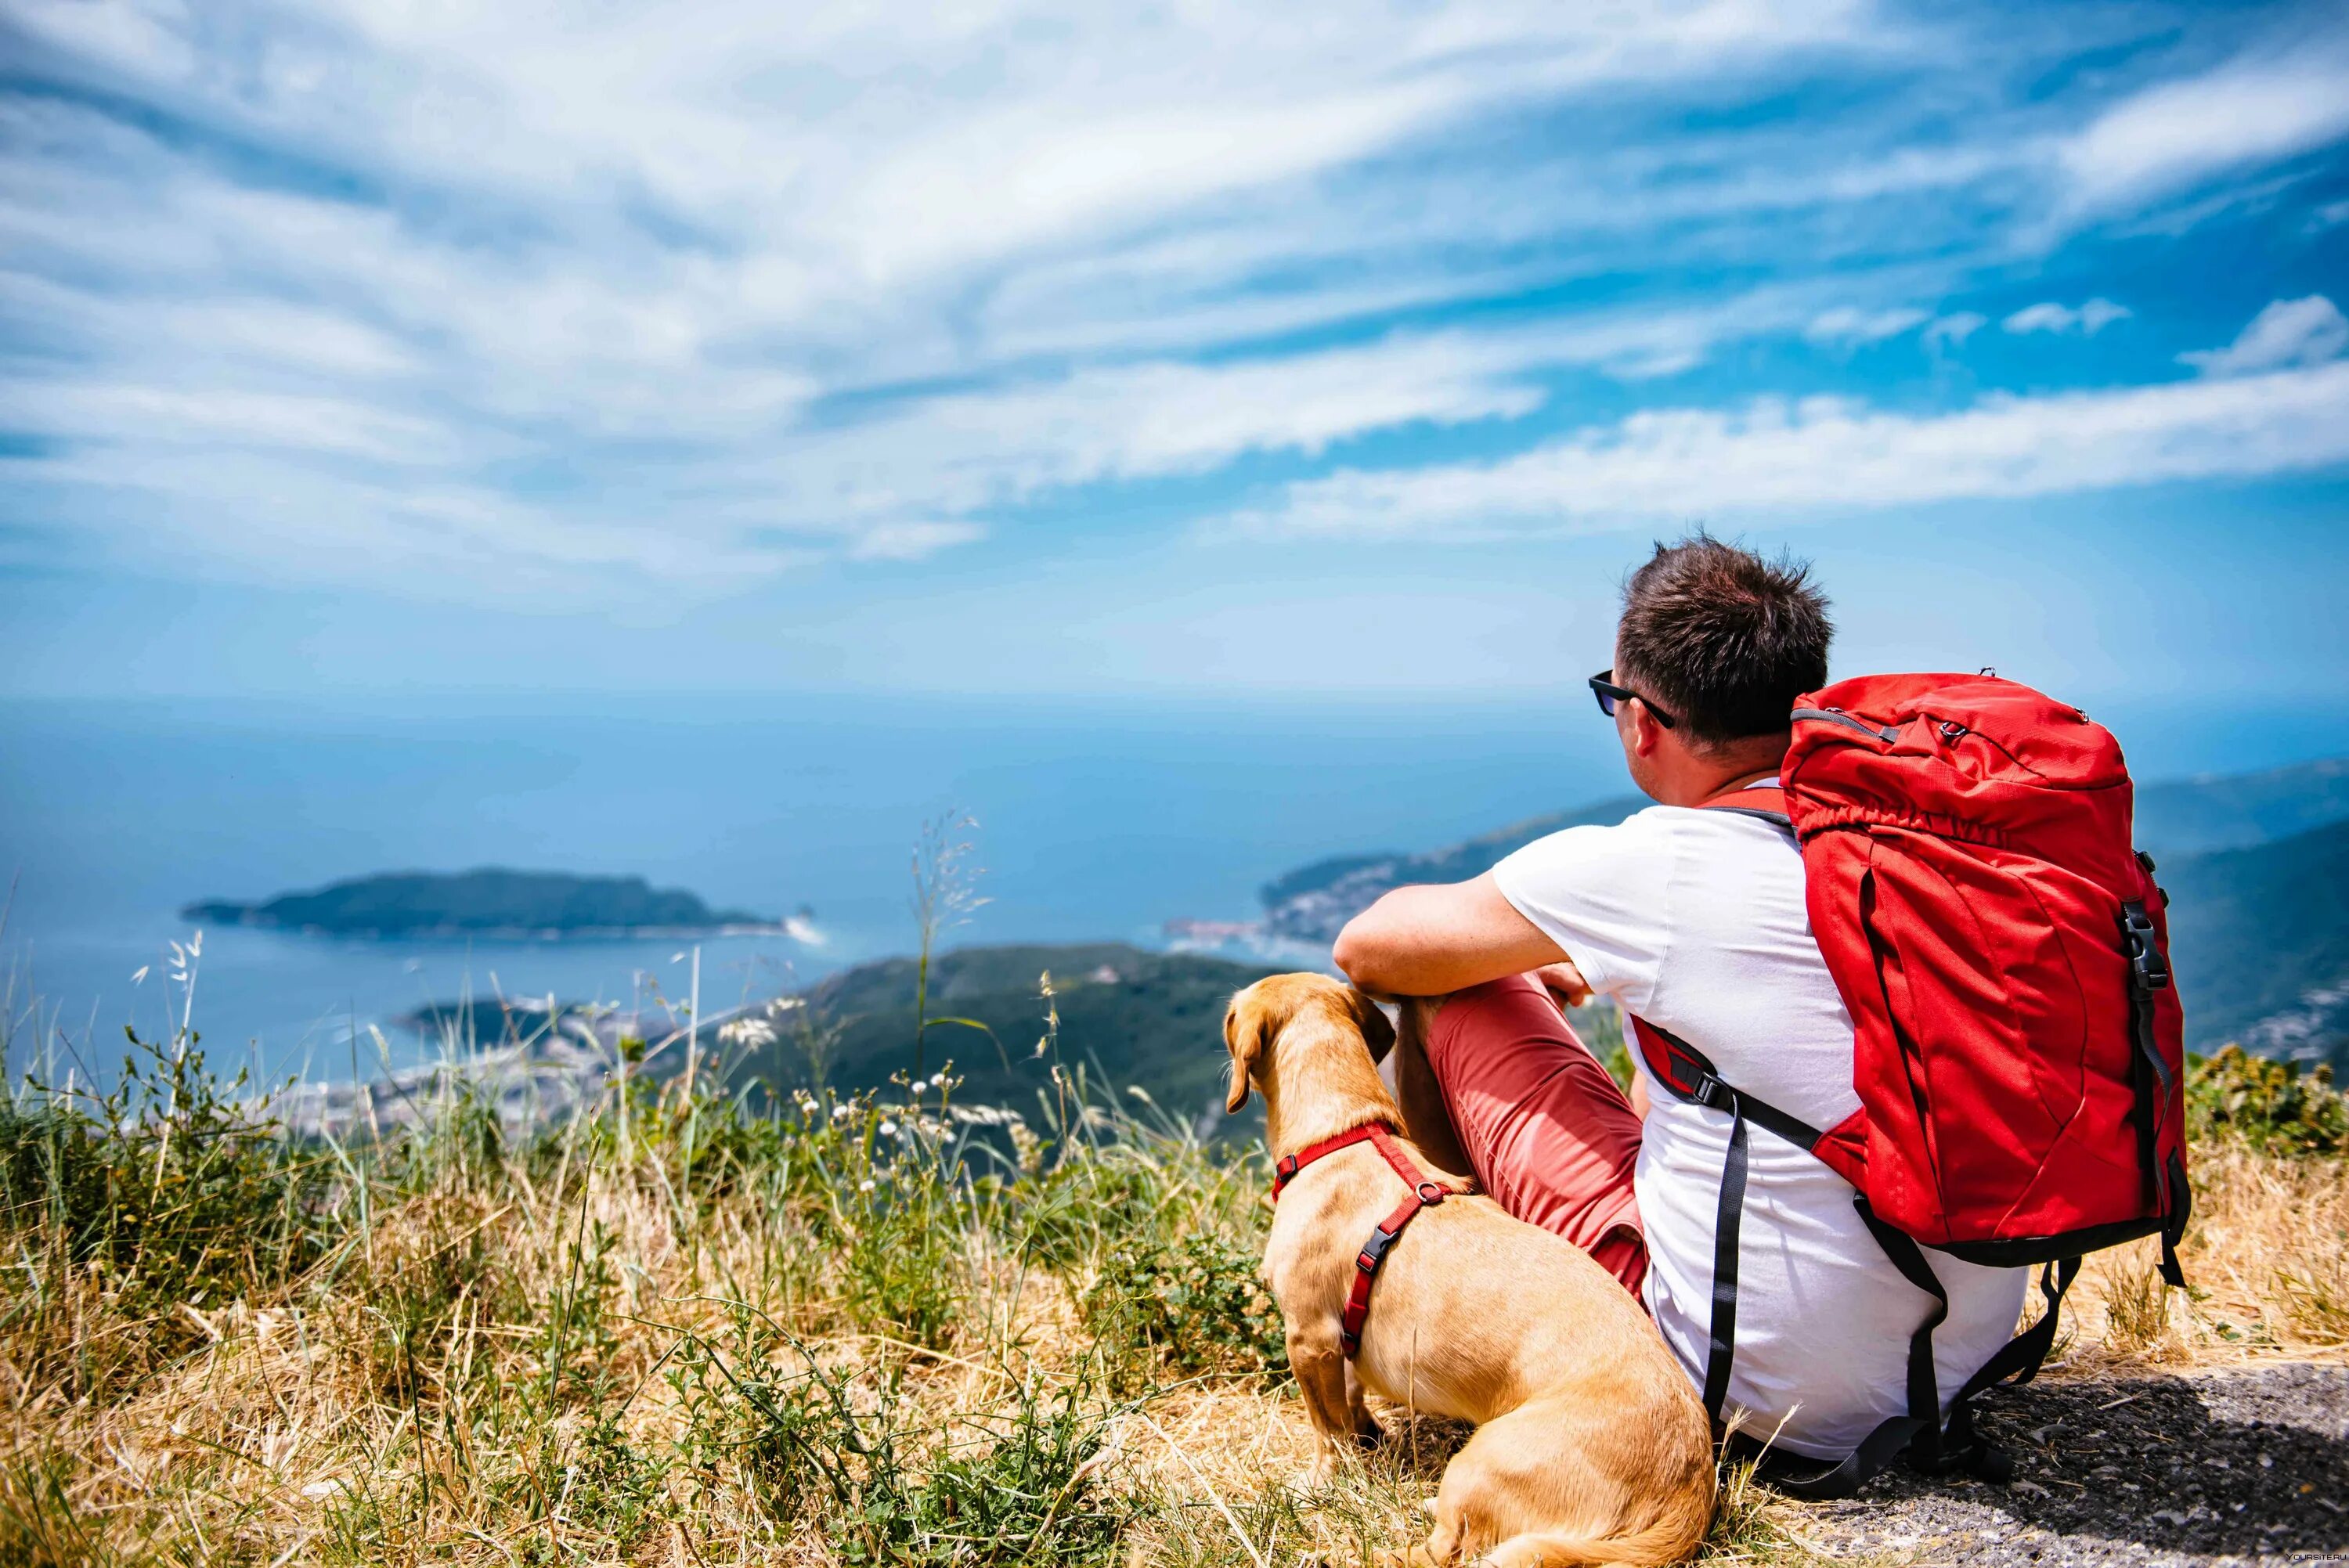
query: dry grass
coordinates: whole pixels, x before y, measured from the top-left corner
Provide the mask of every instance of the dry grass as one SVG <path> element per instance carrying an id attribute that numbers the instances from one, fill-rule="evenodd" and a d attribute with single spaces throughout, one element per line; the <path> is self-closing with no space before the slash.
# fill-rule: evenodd
<path id="1" fill-rule="evenodd" d="M 2072 1326 L 2067 1360 L 2083 1369 L 2122 1359 L 2180 1367 L 2220 1366 L 2278 1357 L 2334 1360 L 2349 1357 L 2349 1160 L 2340 1156 L 2298 1157 L 2226 1140 L 2195 1150 L 2196 1214 L 2182 1257 L 2189 1284 L 2184 1293 L 2161 1288 L 2151 1242 L 2116 1249 L 2090 1259 L 2065 1307 Z"/>
<path id="2" fill-rule="evenodd" d="M 617 1094 L 523 1146 L 453 1099 L 385 1146 L 298 1145 L 219 1116 L 183 1085 L 172 1118 L 216 1115 L 210 1131 L 164 1143 L 145 1112 L 100 1128 L 87 1110 L 19 1097 L 8 1125 L 8 1283 L 0 1297 L 0 1563 L 1123 1562 L 1292 1568 L 1414 1541 L 1457 1429 L 1390 1409 L 1390 1440 L 1325 1486 L 1308 1485 L 1309 1431 L 1285 1376 L 1229 1325 L 1262 1224 L 1258 1161 L 1205 1150 L 1168 1131 L 1074 1117 L 999 1153 L 951 1135 L 935 1086 L 888 1103 L 806 1101 L 771 1117 L 674 1089 Z M 2190 1301 L 2162 1292 L 2136 1252 L 2099 1260 L 2074 1295 L 2066 1367 L 2341 1355 L 2349 1338 L 2349 1163 L 2220 1145 L 2200 1150 Z M 1733 1474 L 1708 1560 L 1780 1564 L 1814 1561 L 1802 1509 Z M 78 1114 L 89 1139 L 80 1166 L 58 1153 Z"/>

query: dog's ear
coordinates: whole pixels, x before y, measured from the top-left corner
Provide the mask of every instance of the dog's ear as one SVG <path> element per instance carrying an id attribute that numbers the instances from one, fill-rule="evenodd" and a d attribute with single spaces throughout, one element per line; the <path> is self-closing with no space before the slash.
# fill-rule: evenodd
<path id="1" fill-rule="evenodd" d="M 1358 988 L 1350 988 L 1347 996 L 1349 1009 L 1361 1030 L 1374 1065 L 1381 1063 L 1395 1044 L 1395 1034 L 1392 1025 L 1372 997 Z"/>
<path id="2" fill-rule="evenodd" d="M 1224 1032 L 1231 1060 L 1231 1080 L 1226 1109 L 1227 1114 L 1237 1113 L 1245 1106 L 1249 1093 L 1250 1073 L 1261 1057 L 1265 1045 L 1265 1014 L 1262 1006 L 1250 1004 L 1246 991 L 1234 997 L 1225 1017 Z"/>

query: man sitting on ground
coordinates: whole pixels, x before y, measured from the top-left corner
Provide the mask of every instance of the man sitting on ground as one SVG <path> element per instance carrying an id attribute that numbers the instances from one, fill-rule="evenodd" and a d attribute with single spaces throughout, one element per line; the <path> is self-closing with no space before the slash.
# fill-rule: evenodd
<path id="1" fill-rule="evenodd" d="M 1362 988 L 1385 995 L 1443 996 L 1420 1060 L 1399 1058 L 1401 1104 L 1414 1140 L 1472 1173 L 1509 1212 L 1582 1246 L 1643 1300 L 1671 1348 L 1701 1387 L 1708 1362 L 1716 1205 L 1728 1150 L 1728 1117 L 1637 1084 L 1629 1099 L 1572 1033 L 1559 1005 L 1600 995 L 1698 1047 L 1730 1082 L 1816 1127 L 1833 1127 L 1856 1109 L 1853 1026 L 1810 932 L 1801 855 L 1783 826 L 1740 811 L 1695 809 L 1736 790 L 1771 783 L 1790 742 L 1793 699 L 1825 685 L 1831 624 L 1807 571 L 1698 535 L 1656 552 L 1627 582 L 1612 668 L 1590 682 L 1612 718 L 1634 783 L 1658 803 L 1614 827 L 1576 827 L 1529 844 L 1470 882 L 1395 889 L 1344 928 L 1335 961 Z M 1768 1137 L 1752 1141 L 1742 1233 L 1734 1354 L 1724 1408 L 1748 1411 L 1747 1432 L 1808 1458 L 1841 1459 L 1884 1419 L 1905 1412 L 1907 1349 L 1931 1301 L 1903 1279 L 1855 1211 L 1853 1187 L 1803 1149 Z M 1946 1401 L 2014 1332 L 2026 1272 L 1988 1268 L 1935 1255 L 1950 1315 L 1933 1340 L 1938 1385 Z"/>

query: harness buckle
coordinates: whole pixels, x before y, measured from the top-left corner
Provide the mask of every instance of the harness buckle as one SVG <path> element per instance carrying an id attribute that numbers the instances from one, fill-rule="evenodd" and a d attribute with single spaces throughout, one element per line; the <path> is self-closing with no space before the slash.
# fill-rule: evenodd
<path id="1" fill-rule="evenodd" d="M 1356 1264 L 1358 1271 L 1365 1274 L 1373 1274 L 1381 1264 L 1384 1256 L 1392 1244 L 1398 1233 L 1389 1231 L 1381 1226 L 1375 1229 L 1358 1254 Z"/>

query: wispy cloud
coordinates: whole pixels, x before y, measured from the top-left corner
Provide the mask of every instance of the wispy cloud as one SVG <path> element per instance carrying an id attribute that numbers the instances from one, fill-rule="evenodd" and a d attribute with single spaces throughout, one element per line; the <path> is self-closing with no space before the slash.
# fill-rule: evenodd
<path id="1" fill-rule="evenodd" d="M 1927 347 L 1961 346 L 1976 332 L 1987 325 L 1988 318 L 1978 312 L 1958 311 L 1934 319 L 1925 327 L 1922 336 Z"/>
<path id="2" fill-rule="evenodd" d="M 2240 59 L 2201 75 L 2155 84 L 2115 105 L 2070 139 L 2061 154 L 2075 205 L 2088 211 L 2109 211 L 2189 189 L 2209 178 L 2317 150 L 2349 134 L 2349 42 L 2336 29 L 2331 36 L 2297 38 L 2291 51 Z"/>
<path id="3" fill-rule="evenodd" d="M 1961 410 L 1927 417 L 1894 412 L 1840 398 L 1765 399 L 1734 410 L 1661 408 L 1578 432 L 1504 461 L 1385 472 L 1350 471 L 1288 487 L 1276 503 L 1240 514 L 1237 525 L 1250 531 L 1351 538 L 1470 537 L 1510 531 L 1585 531 L 1817 509 L 1891 509 L 1958 500 L 2008 499 L 2178 481 L 2292 473 L 2349 461 L 2349 365 L 2333 364 L 2245 378 L 2031 397 L 1997 396 Z"/>
<path id="4" fill-rule="evenodd" d="M 2339 356 L 2349 345 L 2349 321 L 2325 295 L 2313 295 L 2298 299 L 2274 301 L 2262 310 L 2226 349 L 2184 353 L 2179 359 L 2216 377 L 2258 373 L 2289 366 L 2318 364 Z"/>
<path id="5" fill-rule="evenodd" d="M 2022 308 L 2005 317 L 2001 324 L 2003 331 L 2016 335 L 2081 332 L 2091 336 L 2114 322 L 2125 319 L 2132 314 L 2127 308 L 2096 296 L 2074 308 L 2056 302 L 2043 302 Z"/>
<path id="6" fill-rule="evenodd" d="M 827 560 L 950 563 L 1000 546 L 1030 514 L 1072 529 L 1092 490 L 1181 480 L 1207 514 L 1276 476 L 1302 520 L 1354 495 L 1424 519 L 1442 508 L 1381 498 L 1579 450 L 1630 503 L 1637 453 L 1678 439 L 1764 469 L 1764 449 L 1918 439 L 2005 406 L 1878 408 L 1866 366 L 1956 384 L 1988 355 L 1950 353 L 1985 325 L 2085 337 L 2127 313 L 2104 297 L 2029 303 L 2033 227 L 2061 209 L 2112 214 L 2325 145 L 2341 119 L 2322 50 L 2147 84 L 2123 101 L 2029 86 L 2078 51 L 2143 42 L 2140 21 L 2099 15 L 2023 31 L 1912 15 L 1877 0 L 1612 0 L 1596 6 L 1193 6 L 1141 15 L 1038 0 L 938 12 L 700 3 L 649 15 L 554 4 L 478 7 L 28 0 L 12 10 L 20 86 L 0 91 L 0 429 L 25 456 L 0 461 L 15 555 L 473 598 L 720 594 Z M 2261 335 L 2193 362 L 2216 375 L 2310 366 L 2306 322 L 2294 359 Z M 2168 409 L 2175 387 L 2080 393 Z"/>
<path id="7" fill-rule="evenodd" d="M 1874 343 L 1904 334 L 1927 322 L 1930 313 L 1912 306 L 1868 311 L 1845 306 L 1820 313 L 1806 327 L 1804 335 L 1814 342 L 1853 344 Z"/>

